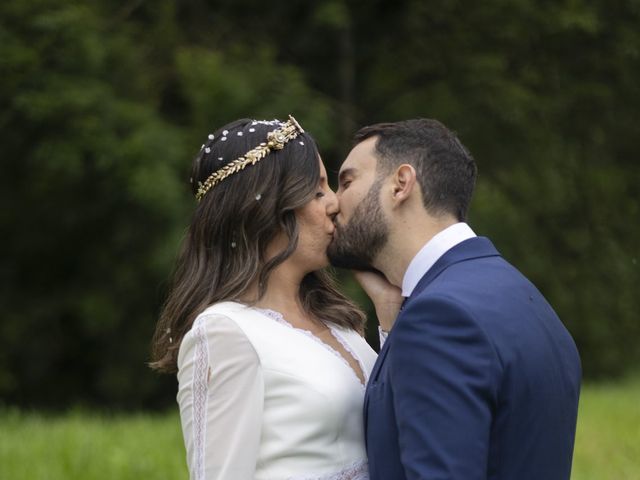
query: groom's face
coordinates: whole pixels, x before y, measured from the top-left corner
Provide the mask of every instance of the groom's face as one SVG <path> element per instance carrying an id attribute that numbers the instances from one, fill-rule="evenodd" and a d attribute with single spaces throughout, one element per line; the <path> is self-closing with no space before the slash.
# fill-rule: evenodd
<path id="1" fill-rule="evenodd" d="M 336 193 L 339 201 L 340 210 L 334 221 L 336 226 L 333 239 L 328 248 L 327 254 L 332 265 L 339 267 L 358 270 L 369 270 L 374 268 L 372 264 L 379 252 L 386 243 L 388 236 L 388 227 L 380 202 L 382 179 L 377 177 L 376 171 L 377 159 L 375 152 L 376 137 L 364 140 L 353 148 L 341 167 L 339 175 L 339 187 Z"/>

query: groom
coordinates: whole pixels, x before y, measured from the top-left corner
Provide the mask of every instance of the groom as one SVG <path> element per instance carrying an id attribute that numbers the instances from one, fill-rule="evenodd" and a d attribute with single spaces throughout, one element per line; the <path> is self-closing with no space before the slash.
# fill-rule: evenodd
<path id="1" fill-rule="evenodd" d="M 538 289 L 499 254 L 488 238 L 477 237 L 465 221 L 476 178 L 476 165 L 471 155 L 452 132 L 435 120 L 420 119 L 366 126 L 355 135 L 355 145 L 340 168 L 338 196 L 341 210 L 336 219 L 336 233 L 328 253 L 333 265 L 358 270 L 379 270 L 391 285 L 399 286 L 406 300 L 382 348 L 368 383 L 364 407 L 366 440 L 371 480 L 434 479 L 558 480 L 570 478 L 581 374 L 580 360 L 572 338 Z"/>

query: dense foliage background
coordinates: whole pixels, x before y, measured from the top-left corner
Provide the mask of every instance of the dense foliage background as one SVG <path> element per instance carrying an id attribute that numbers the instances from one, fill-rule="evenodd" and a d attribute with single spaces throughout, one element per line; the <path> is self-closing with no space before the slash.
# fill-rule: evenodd
<path id="1" fill-rule="evenodd" d="M 578 343 L 586 377 L 618 376 L 640 365 L 639 293 L 640 173 L 636 143 L 640 118 L 640 0 L 490 0 L 470 3 L 457 0 L 286 1 L 124 0 L 17 0 L 0 2 L 0 245 L 0 403 L 56 408 L 82 404 L 121 408 L 162 407 L 174 401 L 175 379 L 155 375 L 146 368 L 149 341 L 175 255 L 193 205 L 187 186 L 189 163 L 208 132 L 237 117 L 274 118 L 293 113 L 318 141 L 326 164 L 335 172 L 349 148 L 350 136 L 358 125 L 422 116 L 437 118 L 456 131 L 478 160 L 480 177 L 470 222 L 478 233 L 490 236 L 504 256 L 530 277 L 550 300 Z M 365 301 L 346 275 L 347 290 Z"/>

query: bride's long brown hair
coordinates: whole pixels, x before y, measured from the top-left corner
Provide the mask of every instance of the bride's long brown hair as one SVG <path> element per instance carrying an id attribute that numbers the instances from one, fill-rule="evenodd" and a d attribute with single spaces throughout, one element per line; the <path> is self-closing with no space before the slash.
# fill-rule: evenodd
<path id="1" fill-rule="evenodd" d="M 177 372 L 177 357 L 182 338 L 190 329 L 197 315 L 214 303 L 229 300 L 237 300 L 257 281 L 259 298 L 264 294 L 270 273 L 293 253 L 297 247 L 299 232 L 294 210 L 302 207 L 314 197 L 320 180 L 319 156 L 314 140 L 307 132 L 288 143 L 280 150 L 273 151 L 258 163 L 228 177 L 207 192 L 196 207 L 177 262 L 169 294 L 161 312 L 152 341 L 151 368 L 166 373 Z M 194 161 L 191 180 L 194 196 L 199 182 L 204 182 L 211 174 L 265 141 L 268 132 L 274 130 L 278 125 L 244 119 L 226 125 L 211 135 Z M 363 332 L 365 316 L 357 306 L 338 291 L 331 276 L 324 269 L 307 274 L 301 284 L 299 295 L 305 310 L 315 318 Z M 281 231 L 289 238 L 287 247 L 266 262 L 265 257 L 267 247 Z"/>

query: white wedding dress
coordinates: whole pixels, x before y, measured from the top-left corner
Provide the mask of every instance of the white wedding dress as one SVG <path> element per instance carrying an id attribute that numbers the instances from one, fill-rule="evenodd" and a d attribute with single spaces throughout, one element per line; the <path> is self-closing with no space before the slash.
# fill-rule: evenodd
<path id="1" fill-rule="evenodd" d="M 249 307 L 235 302 L 223 302 L 210 307 L 200 314 L 182 341 L 178 359 L 178 400 L 191 480 L 368 480 L 368 473 L 364 444 L 362 407 L 365 388 L 345 357 L 309 332 L 292 327 L 276 312 Z M 357 332 L 331 325 L 331 333 L 357 362 L 367 380 L 377 355 Z"/>

